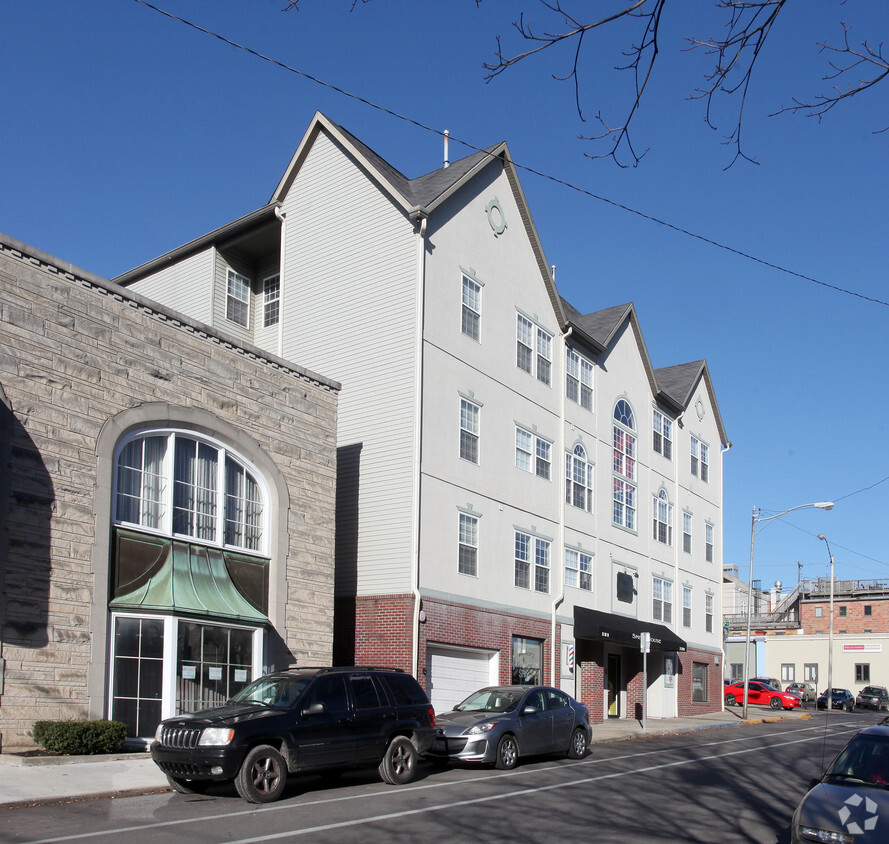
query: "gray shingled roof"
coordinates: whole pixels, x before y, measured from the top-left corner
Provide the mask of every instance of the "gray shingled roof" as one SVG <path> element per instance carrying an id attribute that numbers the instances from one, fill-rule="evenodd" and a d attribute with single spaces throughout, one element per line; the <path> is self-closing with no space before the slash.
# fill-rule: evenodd
<path id="1" fill-rule="evenodd" d="M 659 387 L 671 398 L 682 406 L 687 407 L 689 398 L 703 370 L 706 366 L 706 361 L 700 360 L 654 370 Z"/>
<path id="2" fill-rule="evenodd" d="M 452 163 L 447 167 L 442 167 L 414 179 L 410 179 L 403 174 L 343 127 L 330 121 L 335 127 L 358 149 L 372 167 L 392 185 L 412 205 L 422 207 L 431 205 L 476 166 L 495 155 L 501 144 L 497 144 L 471 154 Z"/>

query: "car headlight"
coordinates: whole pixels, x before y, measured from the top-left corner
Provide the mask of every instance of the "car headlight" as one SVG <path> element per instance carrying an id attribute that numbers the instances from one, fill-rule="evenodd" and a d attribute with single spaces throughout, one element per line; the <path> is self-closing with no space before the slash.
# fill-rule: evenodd
<path id="1" fill-rule="evenodd" d="M 161 743 L 163 727 L 162 723 L 157 726 L 155 734 L 155 741 Z"/>
<path id="2" fill-rule="evenodd" d="M 487 722 L 476 725 L 471 728 L 467 734 L 474 735 L 485 733 L 491 730 L 496 726 L 497 722 Z"/>
<path id="3" fill-rule="evenodd" d="M 846 833 L 830 830 L 806 826 L 800 826 L 798 831 L 800 838 L 807 841 L 818 842 L 825 844 L 854 844 L 854 836 Z"/>
<path id="4" fill-rule="evenodd" d="M 229 744 L 232 740 L 234 736 L 234 730 L 231 728 L 208 728 L 203 731 L 198 743 L 199 746 L 221 746 Z"/>

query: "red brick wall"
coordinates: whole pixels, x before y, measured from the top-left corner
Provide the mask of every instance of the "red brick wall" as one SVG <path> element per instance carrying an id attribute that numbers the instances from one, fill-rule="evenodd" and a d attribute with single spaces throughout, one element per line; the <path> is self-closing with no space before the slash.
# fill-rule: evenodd
<path id="1" fill-rule="evenodd" d="M 550 685 L 552 626 L 548 620 L 495 610 L 488 610 L 456 603 L 424 598 L 422 605 L 427 620 L 420 628 L 420 649 L 418 665 L 422 685 L 426 679 L 422 677 L 426 664 L 426 643 L 446 644 L 495 650 L 499 652 L 499 682 L 505 684 L 512 682 L 512 635 L 543 640 L 543 663 L 541 667 L 541 684 Z M 560 625 L 556 625 L 556 653 L 558 658 L 560 643 Z"/>
<path id="2" fill-rule="evenodd" d="M 512 651 L 512 636 L 516 635 L 543 640 L 542 683 L 549 684 L 550 676 L 552 628 L 548 620 L 432 599 L 424 598 L 422 604 L 426 620 L 419 625 L 419 650 L 417 667 L 411 665 L 414 598 L 410 594 L 339 599 L 336 604 L 335 639 L 335 661 L 339 664 L 394 666 L 416 675 L 425 689 L 426 643 L 486 649 L 499 652 L 499 683 L 511 683 Z M 556 652 L 558 656 L 560 644 L 557 624 Z"/>
<path id="3" fill-rule="evenodd" d="M 677 689 L 677 715 L 682 716 L 707 713 L 717 711 L 722 708 L 722 680 L 720 667 L 714 663 L 716 655 L 710 652 L 692 650 L 680 654 L 675 677 Z M 578 643 L 583 646 L 578 655 L 579 699 L 590 709 L 590 717 L 593 724 L 603 723 L 606 717 L 603 694 L 605 670 L 605 657 L 601 643 Z M 623 717 L 638 720 L 642 718 L 644 697 L 643 676 L 643 661 L 641 653 L 627 649 L 621 653 L 622 669 L 626 682 L 626 710 Z M 708 700 L 702 702 L 692 701 L 692 666 L 695 661 L 708 664 Z M 663 662 L 661 652 L 652 652 L 647 659 L 647 676 L 649 687 L 660 678 Z"/>
<path id="4" fill-rule="evenodd" d="M 723 687 L 721 666 L 715 664 L 716 655 L 710 652 L 691 649 L 685 653 L 679 653 L 679 673 L 676 679 L 678 688 L 678 698 L 677 715 L 682 716 L 702 714 L 718 711 L 722 708 L 722 691 Z M 707 701 L 692 701 L 692 684 L 693 666 L 695 662 L 707 664 Z"/>
<path id="5" fill-rule="evenodd" d="M 834 633 L 842 631 L 852 634 L 861 634 L 867 631 L 878 632 L 889 632 L 889 599 L 873 598 L 858 598 L 854 600 L 834 598 Z M 828 599 L 821 601 L 802 601 L 800 608 L 800 614 L 803 634 L 827 634 L 829 629 L 829 619 L 830 603 Z M 815 617 L 815 607 L 821 607 L 821 617 Z M 865 606 L 871 607 L 871 615 L 865 615 Z M 846 616 L 840 616 L 841 607 L 846 607 Z"/>

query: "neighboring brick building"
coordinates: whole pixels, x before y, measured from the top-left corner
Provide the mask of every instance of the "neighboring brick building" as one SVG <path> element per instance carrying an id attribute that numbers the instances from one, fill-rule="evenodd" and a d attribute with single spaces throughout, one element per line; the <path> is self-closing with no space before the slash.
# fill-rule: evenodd
<path id="1" fill-rule="evenodd" d="M 329 663 L 333 638 L 334 521 L 338 384 L 0 234 L 0 739 L 4 751 L 31 744 L 30 727 L 38 719 L 114 717 L 129 724 L 131 737 L 151 737 L 159 718 L 223 699 L 263 670 L 292 663 Z"/>
<path id="2" fill-rule="evenodd" d="M 782 592 L 779 584 L 769 592 L 762 592 L 754 581 L 755 608 L 751 620 L 750 676 L 775 677 L 783 687 L 792 682 L 810 682 L 821 692 L 827 687 L 830 662 L 833 687 L 848 688 L 855 694 L 868 684 L 889 686 L 889 580 L 835 580 L 833 586 L 833 652 L 829 652 L 831 578 L 804 579 L 787 592 Z M 746 612 L 737 611 L 725 616 L 730 633 L 726 647 L 727 676 L 741 677 L 746 637 Z M 727 572 L 726 579 L 734 580 L 733 572 Z"/>

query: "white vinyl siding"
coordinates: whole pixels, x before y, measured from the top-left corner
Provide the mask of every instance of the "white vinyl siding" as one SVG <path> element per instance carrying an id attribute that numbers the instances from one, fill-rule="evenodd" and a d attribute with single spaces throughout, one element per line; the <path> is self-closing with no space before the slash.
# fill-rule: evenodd
<path id="1" fill-rule="evenodd" d="M 215 250 L 208 249 L 130 285 L 128 289 L 161 303 L 166 307 L 208 325 L 213 325 L 213 294 Z"/>
<path id="2" fill-rule="evenodd" d="M 285 338 L 281 356 L 350 386 L 339 395 L 338 440 L 341 462 L 337 530 L 337 591 L 354 589 L 358 594 L 385 594 L 411 588 L 413 475 L 416 323 L 416 239 L 413 225 L 323 132 L 308 154 L 284 202 L 286 231 L 281 316 Z M 350 326 L 348 338 L 334 329 L 338 325 Z M 317 467 L 306 466 L 308 485 Z M 360 572 L 356 572 L 356 558 L 361 560 Z"/>

